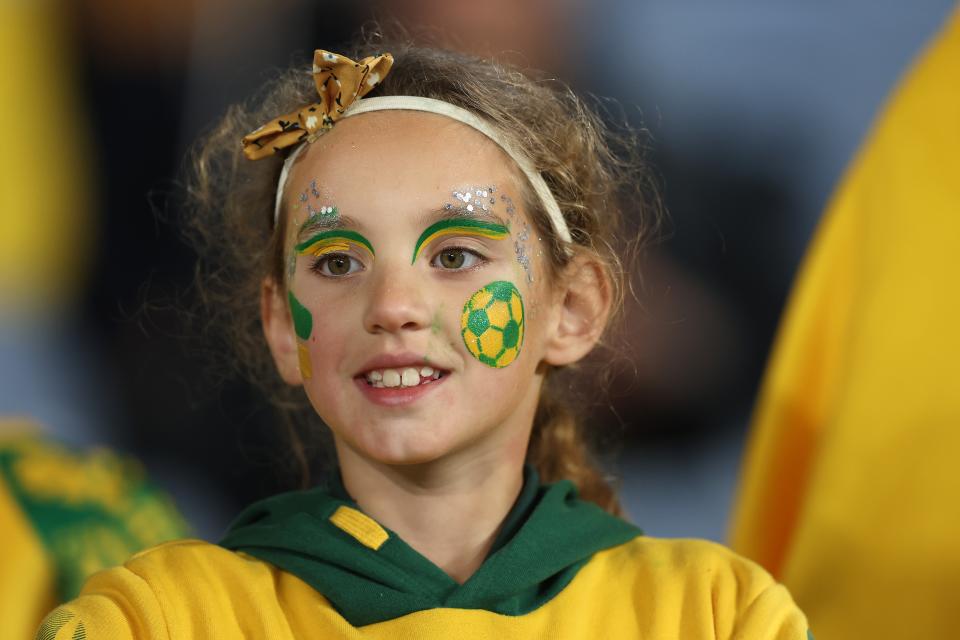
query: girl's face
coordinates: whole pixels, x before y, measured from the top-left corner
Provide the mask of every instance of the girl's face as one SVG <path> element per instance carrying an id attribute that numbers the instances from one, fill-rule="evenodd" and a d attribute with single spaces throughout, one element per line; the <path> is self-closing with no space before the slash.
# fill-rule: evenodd
<path id="1" fill-rule="evenodd" d="M 458 122 L 434 114 L 396 111 L 366 114 L 342 121 L 305 151 L 290 174 L 285 193 L 288 331 L 288 382 L 301 382 L 315 410 L 333 431 L 338 448 L 382 464 L 414 464 L 434 461 L 459 452 L 486 450 L 523 459 L 540 391 L 545 351 L 559 316 L 542 244 L 523 204 L 513 163 L 492 141 Z"/>

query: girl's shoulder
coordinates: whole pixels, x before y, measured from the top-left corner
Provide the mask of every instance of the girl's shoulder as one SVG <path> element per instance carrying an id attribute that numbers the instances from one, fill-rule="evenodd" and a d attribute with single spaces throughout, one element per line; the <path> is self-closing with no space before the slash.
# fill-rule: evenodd
<path id="1" fill-rule="evenodd" d="M 182 539 L 161 544 L 136 554 L 122 565 L 94 574 L 86 583 L 79 597 L 51 612 L 44 621 L 38 636 L 45 638 L 108 637 L 118 639 L 179 637 L 179 633 L 189 630 L 187 637 L 245 637 L 244 630 L 256 629 L 255 637 L 286 637 L 276 631 L 287 627 L 284 603 L 302 601 L 305 597 L 315 602 L 323 598 L 296 577 L 252 557 L 198 539 Z"/>
<path id="2" fill-rule="evenodd" d="M 752 575 L 759 579 L 772 580 L 768 573 L 758 564 L 738 554 L 722 544 L 710 540 L 694 538 L 663 538 L 641 535 L 611 550 L 611 554 L 620 554 L 619 560 L 641 571 L 656 574 L 662 571 L 674 573 L 684 577 L 688 571 L 693 571 L 693 577 L 701 574 L 704 570 L 715 571 L 734 571 L 740 574 Z"/>
<path id="3" fill-rule="evenodd" d="M 758 564 L 715 542 L 698 539 L 673 539 L 638 536 L 630 541 L 597 554 L 578 576 L 580 589 L 615 599 L 625 594 L 634 605 L 636 613 L 659 625 L 656 629 L 678 637 L 700 637 L 697 633 L 713 626 L 717 637 L 744 638 L 810 638 L 806 618 L 796 605 L 788 591 Z"/>
<path id="4" fill-rule="evenodd" d="M 606 570 L 620 575 L 621 579 L 634 581 L 646 585 L 656 585 L 659 590 L 673 585 L 686 590 L 698 584 L 722 589 L 729 580 L 740 586 L 741 591 L 753 589 L 763 589 L 777 582 L 758 564 L 736 553 L 724 545 L 709 540 L 689 538 L 660 538 L 640 535 L 622 544 L 597 554 L 590 563 L 604 566 Z"/>

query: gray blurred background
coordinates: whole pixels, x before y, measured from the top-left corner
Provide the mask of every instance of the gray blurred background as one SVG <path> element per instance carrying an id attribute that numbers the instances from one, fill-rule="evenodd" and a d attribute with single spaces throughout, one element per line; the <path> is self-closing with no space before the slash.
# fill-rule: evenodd
<path id="1" fill-rule="evenodd" d="M 904 3 L 841 0 L 829 3 L 584 0 L 507 1 L 401 0 L 387 3 L 227 0 L 35 0 L 7 3 L 0 12 L 19 12 L 31 27 L 7 43 L 3 93 L 40 101 L 16 108 L 0 102 L 5 127 L 38 128 L 52 143 L 18 148 L 12 161 L 34 170 L 29 182 L 4 169 L 0 192 L 25 189 L 26 198 L 0 200 L 1 249 L 14 258 L 0 263 L 0 414 L 33 416 L 52 435 L 74 444 L 104 443 L 139 456 L 157 481 L 169 490 L 201 536 L 215 540 L 242 504 L 289 486 L 270 413 L 251 389 L 240 382 L 210 385 L 201 356 L 184 341 L 178 317 L 168 303 L 190 284 L 193 257 L 164 216 L 187 145 L 231 104 L 253 92 L 274 69 L 307 59 L 314 47 L 335 50 L 373 16 L 399 21 L 431 41 L 542 68 L 579 89 L 619 101 L 611 112 L 646 130 L 669 216 L 660 240 L 643 256 L 640 304 L 631 304 L 626 352 L 638 374 L 609 388 L 610 400 L 593 409 L 591 424 L 605 433 L 603 457 L 620 477 L 627 512 L 648 534 L 722 539 L 751 406 L 791 279 L 827 199 L 886 96 L 954 4 L 945 0 Z M 53 157 L 70 152 L 72 185 L 47 178 L 43 152 Z M 52 98 L 27 86 L 57 86 L 58 117 L 26 121 L 17 114 L 49 112 Z M 33 234 L 50 238 L 47 252 L 24 248 Z M 32 50 L 48 52 L 50 61 L 26 54 Z M 42 63 L 57 73 L 39 78 Z"/>

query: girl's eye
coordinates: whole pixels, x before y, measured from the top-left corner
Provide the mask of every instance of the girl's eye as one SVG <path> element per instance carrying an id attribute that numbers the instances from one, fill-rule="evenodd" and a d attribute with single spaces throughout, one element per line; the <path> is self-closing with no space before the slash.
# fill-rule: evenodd
<path id="1" fill-rule="evenodd" d="M 453 247 L 442 250 L 433 260 L 433 266 L 449 270 L 458 270 L 471 268 L 479 264 L 482 259 L 479 255 L 472 251 L 467 249 L 457 247 Z"/>
<path id="2" fill-rule="evenodd" d="M 312 267 L 312 271 L 324 276 L 331 277 L 342 277 L 363 270 L 363 266 L 361 262 L 355 258 L 346 254 L 335 253 L 326 255 L 316 259 Z"/>

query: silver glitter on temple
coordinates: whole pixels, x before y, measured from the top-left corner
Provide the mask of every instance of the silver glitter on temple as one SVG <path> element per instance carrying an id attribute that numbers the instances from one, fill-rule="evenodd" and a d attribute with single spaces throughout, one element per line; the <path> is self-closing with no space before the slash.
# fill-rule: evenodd
<path id="1" fill-rule="evenodd" d="M 530 237 L 530 226 L 524 221 L 522 230 L 514 237 L 514 247 L 517 261 L 525 271 L 527 282 L 532 284 L 534 282 L 531 259 L 527 252 L 527 243 Z M 516 209 L 513 201 L 511 197 L 505 194 L 501 194 L 500 198 L 506 205 L 506 212 L 511 220 L 516 217 Z"/>
<path id="2" fill-rule="evenodd" d="M 338 211 L 336 206 L 328 205 L 315 206 L 311 199 L 316 200 L 321 199 L 321 193 L 317 185 L 317 181 L 315 179 L 310 182 L 309 186 L 300 193 L 297 197 L 297 201 L 292 207 L 295 211 L 300 209 L 305 205 L 308 219 L 314 218 L 329 219 L 336 219 L 339 215 Z"/>
<path id="3" fill-rule="evenodd" d="M 525 271 L 528 284 L 533 282 L 531 262 L 526 250 L 526 243 L 529 238 L 530 229 L 528 224 L 524 221 L 522 231 L 517 236 L 515 240 L 514 245 L 517 261 Z"/>

